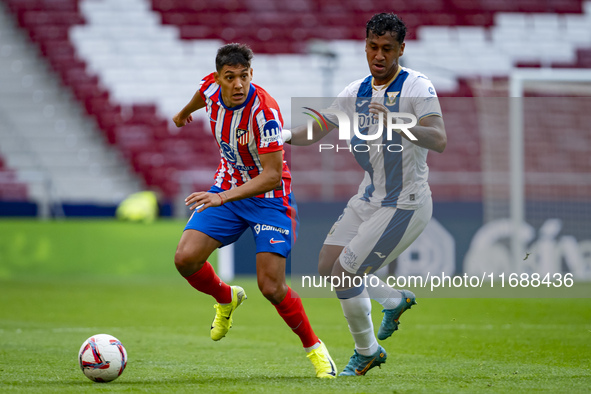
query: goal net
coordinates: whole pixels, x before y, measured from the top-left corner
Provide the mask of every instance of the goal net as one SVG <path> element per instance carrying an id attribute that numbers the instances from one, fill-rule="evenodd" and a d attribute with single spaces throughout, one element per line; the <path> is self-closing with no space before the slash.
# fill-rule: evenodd
<path id="1" fill-rule="evenodd" d="M 505 272 L 534 272 L 541 273 L 572 272 L 575 278 L 591 279 L 591 70 L 543 69 L 517 69 L 506 82 L 482 81 L 474 85 L 478 106 L 482 161 L 484 222 L 488 232 L 480 232 L 481 237 L 488 237 L 489 253 L 484 250 L 467 257 L 465 269 L 475 271 L 488 265 L 489 270 L 496 268 Z"/>

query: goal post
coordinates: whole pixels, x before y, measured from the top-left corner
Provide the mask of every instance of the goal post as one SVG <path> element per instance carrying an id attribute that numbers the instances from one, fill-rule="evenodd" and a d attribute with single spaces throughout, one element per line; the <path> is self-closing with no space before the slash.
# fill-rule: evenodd
<path id="1" fill-rule="evenodd" d="M 477 114 L 482 182 L 483 225 L 474 235 L 464 261 L 464 270 L 471 273 L 494 272 L 525 274 L 556 275 L 571 274 L 575 280 L 591 281 L 591 70 L 579 69 L 537 69 L 516 69 L 505 79 L 482 78 L 472 82 Z"/>
<path id="2" fill-rule="evenodd" d="M 513 261 L 517 262 L 524 259 L 526 253 L 521 230 L 526 222 L 525 213 L 526 196 L 525 191 L 525 175 L 524 160 L 525 156 L 524 135 L 524 103 L 525 91 L 529 84 L 537 84 L 540 91 L 544 91 L 544 87 L 539 85 L 557 84 L 559 90 L 545 88 L 550 94 L 557 93 L 569 95 L 578 94 L 591 96 L 591 91 L 588 87 L 570 86 L 566 89 L 568 84 L 591 83 L 591 70 L 583 69 L 561 69 L 539 68 L 529 69 L 528 68 L 516 69 L 510 74 L 509 83 L 509 95 L 511 102 L 509 107 L 510 157 L 509 163 L 510 175 L 510 219 L 512 224 L 511 251 Z"/>
<path id="3" fill-rule="evenodd" d="M 230 244 L 221 248 L 217 252 L 218 274 L 222 280 L 229 282 L 234 279 L 235 271 L 235 251 L 234 244 Z"/>

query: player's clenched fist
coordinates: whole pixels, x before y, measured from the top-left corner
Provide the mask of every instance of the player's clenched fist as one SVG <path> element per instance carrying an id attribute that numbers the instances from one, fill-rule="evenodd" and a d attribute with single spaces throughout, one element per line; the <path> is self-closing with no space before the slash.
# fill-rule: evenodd
<path id="1" fill-rule="evenodd" d="M 186 118 L 181 115 L 181 113 L 179 113 L 173 117 L 173 121 L 177 127 L 182 127 L 189 123 L 191 123 L 193 120 L 192 114 L 187 117 Z"/>

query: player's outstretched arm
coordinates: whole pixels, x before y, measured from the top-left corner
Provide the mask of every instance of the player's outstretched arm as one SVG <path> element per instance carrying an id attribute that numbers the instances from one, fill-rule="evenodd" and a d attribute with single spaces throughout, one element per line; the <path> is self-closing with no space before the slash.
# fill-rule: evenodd
<path id="1" fill-rule="evenodd" d="M 193 97 L 187 105 L 178 113 L 173 117 L 173 121 L 177 127 L 182 127 L 187 124 L 192 122 L 193 118 L 191 114 L 201 108 L 205 107 L 206 104 L 204 100 L 199 91 L 197 91 Z"/>
<path id="2" fill-rule="evenodd" d="M 291 132 L 290 139 L 288 140 L 285 139 L 285 133 L 283 133 L 284 138 L 284 142 L 294 145 L 301 146 L 305 146 L 310 145 L 322 139 L 331 131 L 335 128 L 331 123 L 328 130 L 321 129 L 319 125 L 315 123 L 313 125 L 313 132 L 312 139 L 308 139 L 308 133 L 307 126 L 298 126 L 290 130 Z"/>

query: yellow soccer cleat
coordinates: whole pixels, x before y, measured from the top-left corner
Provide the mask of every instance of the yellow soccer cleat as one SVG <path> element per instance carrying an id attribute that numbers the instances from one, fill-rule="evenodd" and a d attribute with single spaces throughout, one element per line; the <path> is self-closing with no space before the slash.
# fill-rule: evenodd
<path id="1" fill-rule="evenodd" d="M 232 299 L 231 303 L 222 305 L 219 304 L 213 305 L 216 310 L 216 315 L 211 326 L 210 336 L 213 341 L 218 341 L 224 337 L 232 325 L 232 315 L 236 309 L 247 297 L 243 288 L 239 286 L 231 286 L 232 292 Z"/>
<path id="2" fill-rule="evenodd" d="M 307 353 L 307 357 L 312 363 L 316 371 L 316 377 L 321 378 L 327 378 L 331 379 L 336 378 L 337 370 L 335 365 L 324 343 L 321 341 L 319 347 Z"/>

